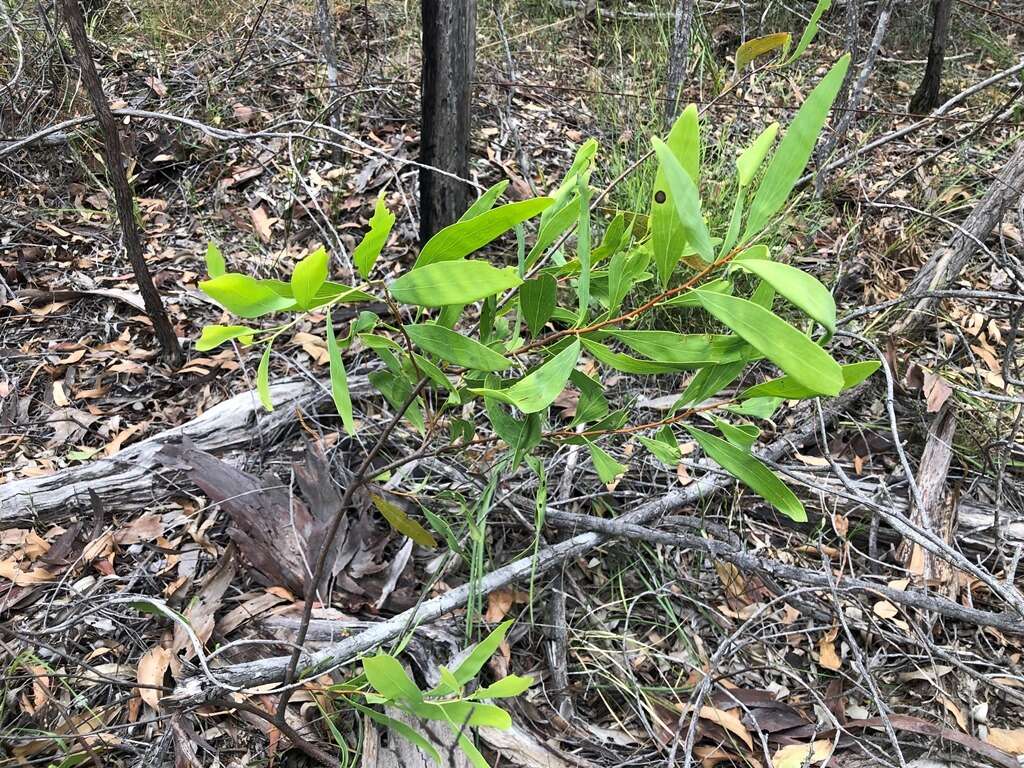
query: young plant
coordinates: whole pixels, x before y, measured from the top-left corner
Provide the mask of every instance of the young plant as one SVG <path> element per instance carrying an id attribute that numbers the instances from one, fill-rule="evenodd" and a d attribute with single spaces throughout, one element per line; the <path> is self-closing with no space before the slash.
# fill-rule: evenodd
<path id="1" fill-rule="evenodd" d="M 804 170 L 849 65 L 844 56 L 813 89 L 772 151 L 779 127 L 771 124 L 736 158 L 735 203 L 725 231 L 712 235 L 701 212 L 701 139 L 696 107 L 688 107 L 664 140 L 651 139 L 659 165 L 646 227 L 637 227 L 635 217 L 614 216 L 599 242 L 592 239 L 590 178 L 596 167 L 596 141 L 584 143 L 560 186 L 549 196 L 496 206 L 504 182 L 485 193 L 458 222 L 440 231 L 423 247 L 413 266 L 388 284 L 372 279 L 357 288 L 329 280 L 329 255 L 321 248 L 297 263 L 288 282 L 228 272 L 219 250 L 211 245 L 206 257 L 210 276 L 200 287 L 233 315 L 246 320 L 291 314 L 274 326 L 214 325 L 205 327 L 196 347 L 204 351 L 232 339 L 264 347 L 256 377 L 260 400 L 271 410 L 270 355 L 274 341 L 305 317 L 322 323 L 329 353 L 332 397 L 347 433 L 355 434 L 355 421 L 341 352 L 358 341 L 382 361 L 368 379 L 394 410 L 433 442 L 430 451 L 449 451 L 493 439 L 462 416 L 468 405 L 506 447 L 505 464 L 513 467 L 550 444 L 578 442 L 586 445 L 601 482 L 610 483 L 627 471 L 601 443 L 633 434 L 659 460 L 672 465 L 680 459 L 676 429 L 685 430 L 715 462 L 794 521 L 807 519 L 794 493 L 750 451 L 759 431 L 754 421 L 768 419 L 783 400 L 835 395 L 872 374 L 875 364 L 839 365 L 823 347 L 835 331 L 836 307 L 828 290 L 813 276 L 779 261 L 756 238 L 776 221 Z M 654 424 L 635 424 L 628 404 L 613 408 L 604 395 L 603 379 L 612 371 L 653 375 L 673 383 L 680 372 L 694 372 L 670 415 Z M 724 328 L 722 333 L 689 334 L 636 328 L 637 320 L 658 307 L 704 312 Z M 395 220 L 381 199 L 353 259 L 361 279 L 370 278 Z M 469 256 L 514 228 L 521 234 L 517 266 L 505 266 Z M 332 322 L 333 307 L 373 300 L 394 306 L 393 317 L 362 312 L 339 338 Z M 711 400 L 761 359 L 774 363 L 782 375 L 728 397 Z M 556 399 L 570 385 L 580 392 L 575 416 L 566 424 L 548 412 Z M 623 309 L 636 286 L 655 281 L 657 294 L 635 307 Z M 539 220 L 533 245 L 526 249 L 520 225 L 534 217 Z M 595 361 L 602 373 L 593 376 L 577 368 L 584 354 Z M 794 326 L 785 316 L 803 314 L 807 327 Z M 777 298 L 785 301 L 786 313 L 774 311 Z M 448 435 L 427 425 L 448 425 Z M 427 394 L 435 410 L 427 419 Z M 575 249 L 566 249 L 575 228 Z"/>
<path id="2" fill-rule="evenodd" d="M 487 686 L 470 691 L 470 687 L 484 665 L 498 648 L 513 622 L 509 620 L 501 624 L 468 652 L 454 670 L 439 666 L 440 682 L 428 691 L 421 690 L 395 656 L 381 652 L 363 659 L 363 677 L 372 690 L 367 691 L 352 682 L 335 689 L 352 707 L 416 745 L 438 763 L 442 760 L 433 744 L 413 728 L 372 708 L 375 704 L 397 709 L 422 720 L 440 722 L 452 730 L 460 747 L 477 768 L 488 768 L 488 764 L 470 738 L 471 728 L 482 727 L 509 729 L 512 723 L 509 713 L 490 701 L 517 696 L 526 691 L 533 681 L 530 677 L 509 675 Z M 356 695 L 363 696 L 364 703 L 353 700 Z"/>

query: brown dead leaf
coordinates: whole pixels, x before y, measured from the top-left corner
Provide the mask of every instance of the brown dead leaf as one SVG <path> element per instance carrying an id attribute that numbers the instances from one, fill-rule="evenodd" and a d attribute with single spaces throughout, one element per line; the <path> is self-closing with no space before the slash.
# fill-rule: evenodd
<path id="1" fill-rule="evenodd" d="M 250 215 L 255 231 L 264 243 L 269 243 L 272 237 L 271 224 L 271 220 L 262 206 L 258 206 L 249 210 Z"/>
<path id="2" fill-rule="evenodd" d="M 819 641 L 819 664 L 823 667 L 834 671 L 840 669 L 842 665 L 841 660 L 836 651 L 835 642 L 838 632 L 838 628 L 833 628 L 831 631 L 821 637 Z"/>
<path id="3" fill-rule="evenodd" d="M 938 698 L 944 707 L 953 717 L 956 721 L 959 727 L 966 733 L 970 732 L 968 726 L 967 719 L 963 708 L 958 705 L 950 698 L 944 694 L 939 694 Z"/>
<path id="4" fill-rule="evenodd" d="M 171 652 L 167 649 L 158 645 L 149 650 L 139 659 L 137 674 L 137 681 L 142 686 L 162 686 L 165 674 L 171 661 Z M 152 687 L 140 687 L 139 693 L 143 701 L 155 710 L 159 710 L 160 691 Z"/>
<path id="5" fill-rule="evenodd" d="M 114 541 L 118 544 L 123 546 L 156 540 L 163 534 L 163 525 L 161 516 L 154 513 L 145 513 L 113 535 Z"/>
<path id="6" fill-rule="evenodd" d="M 927 405 L 926 409 L 928 413 L 934 413 L 938 412 L 949 397 L 953 391 L 949 384 L 940 376 L 926 371 L 924 375 L 923 391 L 925 396 Z"/>
<path id="7" fill-rule="evenodd" d="M 739 717 L 732 710 L 724 710 L 709 706 L 702 706 L 698 714 L 700 718 L 716 724 L 740 738 L 749 749 L 753 749 L 753 741 L 748 729 L 743 725 Z"/>
<path id="8" fill-rule="evenodd" d="M 512 590 L 507 588 L 499 588 L 488 595 L 487 609 L 485 615 L 486 622 L 495 623 L 500 623 L 505 617 L 513 605 L 514 599 L 514 594 Z"/>
<path id="9" fill-rule="evenodd" d="M 50 581 L 56 576 L 44 568 L 37 568 L 31 571 L 25 571 L 20 568 L 12 557 L 4 560 L 0 560 L 0 579 L 5 579 L 12 582 L 17 586 L 25 586 Z"/>
<path id="10" fill-rule="evenodd" d="M 1024 728 L 1009 729 L 995 728 L 990 728 L 986 737 L 986 741 L 991 745 L 1010 753 L 1014 755 L 1024 755 Z"/>

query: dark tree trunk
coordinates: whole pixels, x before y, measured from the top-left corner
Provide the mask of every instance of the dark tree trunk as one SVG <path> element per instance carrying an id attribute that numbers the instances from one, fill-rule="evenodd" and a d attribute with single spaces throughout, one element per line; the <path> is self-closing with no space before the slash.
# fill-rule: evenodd
<path id="1" fill-rule="evenodd" d="M 117 123 L 103 92 L 103 87 L 94 64 L 92 51 L 86 32 L 83 14 L 78 0 L 61 0 L 60 4 L 76 53 L 83 80 L 101 129 L 107 175 L 114 192 L 118 216 L 128 257 L 145 306 L 164 356 L 169 363 L 176 366 L 182 362 L 182 352 L 175 332 L 170 323 L 145 261 L 135 214 L 134 202 L 123 164 L 124 155 Z"/>
<path id="2" fill-rule="evenodd" d="M 423 164 L 463 178 L 469 175 L 470 102 L 475 52 L 475 0 L 421 0 L 423 31 L 421 158 Z M 420 191 L 420 237 L 424 242 L 440 229 L 456 221 L 468 207 L 472 198 L 470 185 L 431 169 L 422 168 L 419 175 Z"/>
<path id="3" fill-rule="evenodd" d="M 940 103 L 941 77 L 946 51 L 953 0 L 933 0 L 932 5 L 933 26 L 926 67 L 924 76 L 909 106 L 911 113 L 928 113 Z"/>
<path id="4" fill-rule="evenodd" d="M 686 77 L 694 10 L 694 0 L 677 0 L 673 20 L 673 33 L 670 45 L 667 77 L 665 111 L 664 117 L 666 130 L 670 129 L 679 112 L 682 90 Z"/>

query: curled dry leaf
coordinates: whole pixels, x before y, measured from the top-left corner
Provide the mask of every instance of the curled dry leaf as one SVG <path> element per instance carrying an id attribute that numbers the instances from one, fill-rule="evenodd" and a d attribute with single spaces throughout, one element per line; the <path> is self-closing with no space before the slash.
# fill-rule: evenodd
<path id="1" fill-rule="evenodd" d="M 142 686 L 147 686 L 139 689 L 140 696 L 144 702 L 155 710 L 159 710 L 160 691 L 152 686 L 162 686 L 165 674 L 171 659 L 171 654 L 169 650 L 161 646 L 155 646 L 142 656 L 138 664 L 137 681 Z"/>
<path id="2" fill-rule="evenodd" d="M 838 630 L 834 627 L 831 631 L 822 636 L 819 642 L 819 664 L 826 669 L 837 670 L 841 668 L 841 660 L 837 653 L 835 646 L 835 640 L 837 636 Z"/>

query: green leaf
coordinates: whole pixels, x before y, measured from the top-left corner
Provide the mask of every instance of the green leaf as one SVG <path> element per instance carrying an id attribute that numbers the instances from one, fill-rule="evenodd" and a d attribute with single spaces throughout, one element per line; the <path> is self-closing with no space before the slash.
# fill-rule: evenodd
<path id="1" fill-rule="evenodd" d="M 411 713 L 424 719 L 449 722 L 456 727 L 490 727 L 504 730 L 511 727 L 511 717 L 506 711 L 495 705 L 466 701 L 438 702 L 416 701 L 405 705 Z"/>
<path id="2" fill-rule="evenodd" d="M 654 440 L 637 435 L 641 443 L 648 448 L 659 461 L 670 468 L 676 468 L 682 455 L 675 435 L 669 426 L 665 424 L 655 435 Z"/>
<path id="3" fill-rule="evenodd" d="M 433 324 L 405 325 L 405 330 L 413 342 L 422 349 L 444 360 L 472 370 L 495 371 L 504 370 L 512 366 L 512 362 L 500 354 L 474 340 L 442 326 Z"/>
<path id="4" fill-rule="evenodd" d="M 421 546 L 433 549 L 437 547 L 437 543 L 433 536 L 417 522 L 408 516 L 402 509 L 379 496 L 371 494 L 371 501 L 390 526 L 399 533 L 406 536 Z"/>
<path id="5" fill-rule="evenodd" d="M 595 468 L 601 482 L 607 485 L 612 483 L 627 471 L 628 467 L 618 462 L 598 445 L 590 440 L 585 440 L 586 444 Z"/>
<path id="6" fill-rule="evenodd" d="M 460 685 L 465 685 L 475 678 L 484 665 L 497 650 L 514 621 L 510 619 L 500 624 L 472 649 L 463 662 L 453 671 L 453 675 Z"/>
<path id="7" fill-rule="evenodd" d="M 680 398 L 674 405 L 674 410 L 692 404 L 699 404 L 718 393 L 732 382 L 740 374 L 747 364 L 747 360 L 742 358 L 738 360 L 720 364 L 711 365 L 701 368 L 689 383 Z"/>
<path id="8" fill-rule="evenodd" d="M 353 262 L 357 268 L 359 274 L 364 278 L 368 276 L 386 243 L 396 219 L 394 215 L 387 207 L 384 201 L 385 193 L 382 189 L 377 199 L 374 213 L 369 222 L 369 230 L 364 236 L 353 252 Z"/>
<path id="9" fill-rule="evenodd" d="M 506 389 L 469 389 L 474 393 L 486 397 L 491 397 L 516 406 L 524 413 L 535 413 L 546 409 L 563 390 L 574 368 L 580 352 L 580 341 L 575 339 L 568 346 L 548 361 Z"/>
<path id="10" fill-rule="evenodd" d="M 473 698 L 479 699 L 506 698 L 517 696 L 526 691 L 534 682 L 533 677 L 510 674 L 486 687 L 479 689 L 473 694 Z"/>
<path id="11" fill-rule="evenodd" d="M 693 366 L 683 364 L 669 363 L 638 359 L 622 353 L 616 352 L 605 345 L 589 339 L 583 338 L 581 340 L 584 348 L 593 355 L 596 360 L 618 371 L 635 374 L 653 374 L 684 370 Z"/>
<path id="12" fill-rule="evenodd" d="M 577 176 L 577 188 L 580 199 L 579 212 L 579 219 L 576 231 L 578 259 L 580 266 L 580 273 L 577 284 L 577 293 L 579 306 L 577 326 L 585 325 L 588 314 L 590 301 L 591 258 L 590 227 L 590 217 L 589 204 L 590 200 L 589 173 L 582 173 Z"/>
<path id="13" fill-rule="evenodd" d="M 751 145 L 740 154 L 736 161 L 738 183 L 741 188 L 746 188 L 753 180 L 757 172 L 760 168 L 778 133 L 779 123 L 774 122 L 764 129 Z"/>
<path id="14" fill-rule="evenodd" d="M 482 194 L 478 198 L 466 211 L 459 219 L 460 222 L 469 220 L 492 209 L 494 204 L 497 199 L 509 185 L 509 180 L 501 180 L 489 188 Z"/>
<path id="15" fill-rule="evenodd" d="M 381 347 L 374 350 L 389 366 L 389 370 L 379 370 L 371 372 L 368 376 L 370 382 L 397 412 L 412 393 L 413 386 L 406 376 L 401 373 L 401 368 L 394 359 L 394 355 L 387 348 Z M 417 428 L 421 433 L 425 431 L 425 424 L 418 398 L 406 409 L 405 418 Z M 377 339 L 381 337 L 361 337 L 365 342 L 372 338 Z"/>
<path id="16" fill-rule="evenodd" d="M 209 277 L 212 278 L 220 277 L 226 273 L 226 262 L 220 249 L 215 243 L 211 242 L 208 245 L 205 256 L 205 261 Z"/>
<path id="17" fill-rule="evenodd" d="M 672 192 L 665 178 L 665 171 L 660 166 L 656 172 L 648 225 L 654 258 L 663 288 L 667 286 L 669 278 L 677 263 L 687 239 L 670 198 Z M 678 117 L 666 138 L 666 145 L 685 170 L 695 185 L 699 180 L 700 149 L 699 123 L 696 105 L 691 104 Z"/>
<path id="18" fill-rule="evenodd" d="M 411 702 L 416 702 L 422 700 L 422 693 L 410 677 L 400 662 L 394 657 L 384 653 L 379 653 L 374 656 L 362 659 L 364 673 L 371 686 L 381 695 L 393 700 L 403 700 Z"/>
<path id="19" fill-rule="evenodd" d="M 548 247 L 553 243 L 576 221 L 579 214 L 580 202 L 579 196 L 566 193 L 568 200 L 562 204 L 558 203 L 545 211 L 541 218 L 541 224 L 535 241 L 525 261 L 525 265 L 527 268 L 533 265 Z M 555 211 L 553 215 L 547 217 L 551 211 Z"/>
<path id="20" fill-rule="evenodd" d="M 512 267 L 498 269 L 485 262 L 456 260 L 452 261 L 441 261 L 411 270 L 391 283 L 388 290 L 398 302 L 427 307 L 439 307 L 452 304 L 467 304 L 517 286 L 523 282 Z"/>
<path id="21" fill-rule="evenodd" d="M 363 705 L 351 699 L 346 699 L 346 703 L 375 722 L 386 727 L 416 746 L 430 756 L 435 763 L 441 764 L 441 757 L 434 746 L 423 736 L 406 724 L 381 713 L 369 707 Z"/>
<path id="22" fill-rule="evenodd" d="M 762 398 L 768 397 L 789 400 L 796 400 L 817 397 L 820 393 L 799 383 L 796 379 L 788 375 L 776 378 L 748 388 L 739 394 L 739 399 Z M 880 361 L 866 361 L 841 366 L 842 390 L 848 389 L 864 381 L 880 367 Z"/>
<path id="23" fill-rule="evenodd" d="M 713 245 L 701 212 L 701 202 L 696 185 L 667 146 L 655 137 L 652 142 L 660 163 L 669 192 L 667 200 L 673 204 L 687 242 L 705 262 L 710 262 L 714 259 Z M 667 281 L 662 275 L 663 284 Z"/>
<path id="24" fill-rule="evenodd" d="M 347 382 L 347 374 L 341 357 L 339 347 L 335 335 L 331 313 L 328 312 L 326 320 L 326 331 L 332 398 L 337 412 L 341 418 L 346 433 L 353 437 L 356 433 L 351 400 Z"/>
<path id="25" fill-rule="evenodd" d="M 797 522 L 806 522 L 807 518 L 803 505 L 791 490 L 784 484 L 759 460 L 750 453 L 698 428 L 686 426 L 687 431 L 695 438 L 709 457 L 788 517 Z"/>
<path id="26" fill-rule="evenodd" d="M 797 381 L 820 394 L 830 396 L 837 395 L 842 386 L 842 372 L 837 362 L 818 345 L 791 325 L 769 311 L 748 300 L 736 297 L 698 291 L 701 304 L 706 310 Z"/>
<path id="27" fill-rule="evenodd" d="M 786 63 L 791 63 L 797 59 L 802 55 L 813 40 L 817 33 L 820 20 L 824 14 L 831 6 L 832 0 L 819 0 L 798 43 L 796 48 Z"/>
<path id="28" fill-rule="evenodd" d="M 293 298 L 280 295 L 264 282 L 239 273 L 227 273 L 206 281 L 201 281 L 199 285 L 200 289 L 228 311 L 238 316 L 249 319 L 256 318 L 273 312 L 292 308 L 295 303 Z"/>
<path id="29" fill-rule="evenodd" d="M 743 340 L 733 335 L 695 334 L 682 334 L 666 331 L 611 331 L 610 335 L 622 342 L 635 352 L 656 361 L 692 366 L 730 362 L 741 358 L 748 347 Z"/>
<path id="30" fill-rule="evenodd" d="M 471 763 L 476 768 L 491 768 L 490 765 L 475 745 L 472 740 L 461 725 L 449 724 L 449 727 L 456 736 L 458 744 Z"/>
<path id="31" fill-rule="evenodd" d="M 524 456 L 540 442 L 542 434 L 541 420 L 538 414 L 530 414 L 523 420 L 516 419 L 504 411 L 498 400 L 485 396 L 485 406 L 491 425 L 495 432 L 512 450 L 511 468 L 518 467 Z"/>
<path id="32" fill-rule="evenodd" d="M 850 62 L 850 56 L 846 53 L 812 91 L 794 117 L 771 160 L 755 195 L 742 239 L 744 241 L 761 230 L 775 213 L 782 208 L 807 164 L 829 112 L 841 86 Z"/>
<path id="33" fill-rule="evenodd" d="M 732 267 L 754 274 L 770 285 L 781 295 L 826 329 L 830 337 L 835 333 L 836 321 L 836 305 L 833 297 L 826 287 L 811 275 L 790 265 L 767 260 L 735 260 Z"/>
<path id="34" fill-rule="evenodd" d="M 693 289 L 679 294 L 659 304 L 660 307 L 701 307 L 700 302 L 696 291 L 699 289 Z M 703 291 L 730 294 L 733 292 L 734 288 L 732 282 L 724 279 L 718 278 L 703 284 L 699 290 Z"/>
<path id="35" fill-rule="evenodd" d="M 772 397 L 756 397 L 743 401 L 742 403 L 725 405 L 724 408 L 730 412 L 743 416 L 762 419 L 769 419 L 782 402 L 782 398 Z"/>
<path id="36" fill-rule="evenodd" d="M 772 51 L 782 48 L 781 58 L 785 58 L 791 39 L 791 34 L 787 33 L 774 33 L 751 39 L 740 45 L 735 54 L 735 71 L 739 72 L 750 62 Z"/>
<path id="37" fill-rule="evenodd" d="M 315 296 L 326 280 L 328 272 L 328 254 L 322 246 L 308 255 L 295 265 L 290 283 L 293 295 L 300 308 L 307 309 L 313 304 Z"/>
<path id="38" fill-rule="evenodd" d="M 580 393 L 575 409 L 575 414 L 570 426 L 575 426 L 582 423 L 599 421 L 609 413 L 609 406 L 601 384 L 581 371 L 575 369 L 570 376 L 570 381 L 579 389 Z"/>
<path id="39" fill-rule="evenodd" d="M 477 215 L 467 220 L 461 220 L 437 232 L 424 246 L 413 268 L 414 271 L 432 264 L 461 259 L 486 245 L 515 226 L 539 214 L 554 203 L 553 198 L 541 197 L 504 205 Z"/>
<path id="40" fill-rule="evenodd" d="M 713 422 L 727 440 L 735 446 L 744 450 L 749 451 L 753 445 L 760 433 L 760 429 L 753 425 L 744 425 L 736 426 L 716 417 L 712 417 Z"/>
<path id="41" fill-rule="evenodd" d="M 213 349 L 229 340 L 238 339 L 245 345 L 251 344 L 255 330 L 246 326 L 234 325 L 227 326 L 215 324 L 203 327 L 200 338 L 195 345 L 197 351 L 207 351 Z"/>
<path id="42" fill-rule="evenodd" d="M 550 318 L 555 308 L 557 295 L 557 282 L 554 277 L 549 274 L 542 274 L 536 278 L 526 281 L 520 287 L 518 291 L 520 310 L 529 330 L 531 335 L 536 337 Z"/>
<path id="43" fill-rule="evenodd" d="M 274 410 L 270 395 L 269 384 L 269 363 L 273 339 L 266 346 L 260 360 L 257 371 L 257 391 L 261 403 L 269 413 Z"/>

